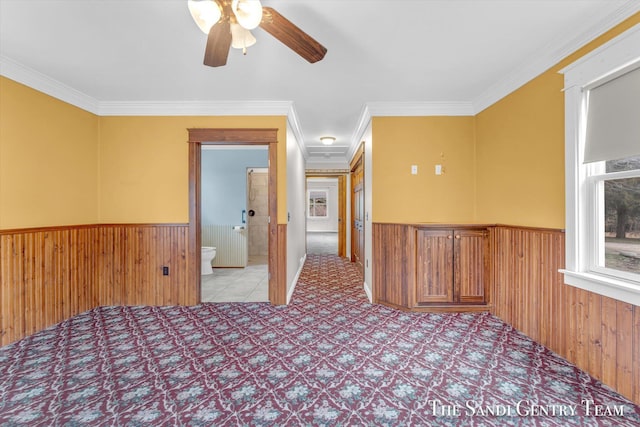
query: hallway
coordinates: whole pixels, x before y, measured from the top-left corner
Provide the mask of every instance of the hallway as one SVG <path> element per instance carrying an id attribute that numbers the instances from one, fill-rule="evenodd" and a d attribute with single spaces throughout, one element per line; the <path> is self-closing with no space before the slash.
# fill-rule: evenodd
<path id="1" fill-rule="evenodd" d="M 324 255 L 338 255 L 338 232 L 307 232 L 307 254 Z"/>

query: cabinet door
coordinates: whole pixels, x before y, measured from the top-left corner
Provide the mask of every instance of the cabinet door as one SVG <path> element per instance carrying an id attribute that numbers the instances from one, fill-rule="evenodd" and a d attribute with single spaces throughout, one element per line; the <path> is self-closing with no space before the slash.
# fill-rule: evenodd
<path id="1" fill-rule="evenodd" d="M 417 230 L 416 303 L 453 302 L 453 230 Z"/>
<path id="2" fill-rule="evenodd" d="M 454 301 L 464 303 L 485 303 L 485 285 L 488 279 L 489 269 L 488 261 L 489 247 L 488 231 L 485 229 L 462 229 L 458 230 L 454 230 L 454 282 Z"/>

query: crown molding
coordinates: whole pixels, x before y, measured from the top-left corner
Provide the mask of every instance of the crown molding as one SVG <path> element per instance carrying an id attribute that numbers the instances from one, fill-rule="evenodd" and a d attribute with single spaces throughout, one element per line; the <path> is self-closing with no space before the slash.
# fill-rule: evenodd
<path id="1" fill-rule="evenodd" d="M 124 102 L 103 101 L 99 103 L 98 115 L 103 116 L 218 116 L 249 116 L 288 115 L 292 106 L 292 101 L 156 101 L 140 102 L 136 101 Z"/>
<path id="2" fill-rule="evenodd" d="M 312 158 L 307 160 L 306 165 L 306 170 L 312 169 L 323 170 L 350 170 L 349 163 L 345 160 L 329 160 Z"/>
<path id="3" fill-rule="evenodd" d="M 549 45 L 539 51 L 537 55 L 533 55 L 536 59 L 520 66 L 510 74 L 502 78 L 486 90 L 472 102 L 474 114 L 479 113 L 549 69 L 576 51 L 604 33 L 640 11 L 640 0 L 629 0 L 625 4 L 579 35 L 560 46 Z"/>
<path id="4" fill-rule="evenodd" d="M 291 130 L 302 153 L 305 160 L 308 160 L 310 154 L 309 153 L 305 145 L 304 138 L 295 107 L 293 102 L 291 101 L 289 109 L 287 113 L 287 120 Z"/>
<path id="5" fill-rule="evenodd" d="M 98 114 L 99 106 L 99 101 L 48 76 L 21 64 L 3 55 L 0 55 L 0 75 L 60 100 L 94 114 Z"/>
<path id="6" fill-rule="evenodd" d="M 347 161 L 351 160 L 355 154 L 357 150 L 360 145 L 361 139 L 369 124 L 371 120 L 372 115 L 367 104 L 365 104 L 362 109 L 355 128 L 351 138 L 349 147 L 347 151 L 346 156 Z"/>
<path id="7" fill-rule="evenodd" d="M 472 102 L 461 102 L 369 102 L 366 105 L 372 117 L 384 117 L 403 116 L 407 117 L 424 116 L 472 116 L 474 113 Z"/>

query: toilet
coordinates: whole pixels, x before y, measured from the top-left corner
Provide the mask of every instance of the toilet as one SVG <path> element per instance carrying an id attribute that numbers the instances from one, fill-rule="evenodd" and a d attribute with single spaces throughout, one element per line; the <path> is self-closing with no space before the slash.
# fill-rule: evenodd
<path id="1" fill-rule="evenodd" d="M 216 255 L 216 247 L 201 247 L 201 275 L 209 275 L 213 273 L 212 266 L 212 262 Z"/>

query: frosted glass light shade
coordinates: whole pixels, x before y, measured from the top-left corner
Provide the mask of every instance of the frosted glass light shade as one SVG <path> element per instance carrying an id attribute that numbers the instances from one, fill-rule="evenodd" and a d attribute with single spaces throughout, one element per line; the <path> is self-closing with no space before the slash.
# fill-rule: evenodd
<path id="1" fill-rule="evenodd" d="M 320 140 L 324 145 L 332 145 L 336 139 L 335 137 L 325 136 L 323 137 L 321 137 Z"/>
<path id="2" fill-rule="evenodd" d="M 194 21 L 204 34 L 209 34 L 211 27 L 219 21 L 221 17 L 221 11 L 217 2 L 213 0 L 188 0 L 188 8 Z"/>
<path id="3" fill-rule="evenodd" d="M 231 8 L 235 16 L 238 23 L 247 30 L 255 29 L 260 23 L 262 19 L 262 6 L 260 0 L 232 0 Z"/>
<path id="4" fill-rule="evenodd" d="M 238 49 L 244 49 L 253 45 L 256 43 L 256 39 L 251 33 L 250 31 L 244 28 L 240 24 L 231 23 L 230 28 L 232 36 L 232 47 Z"/>

